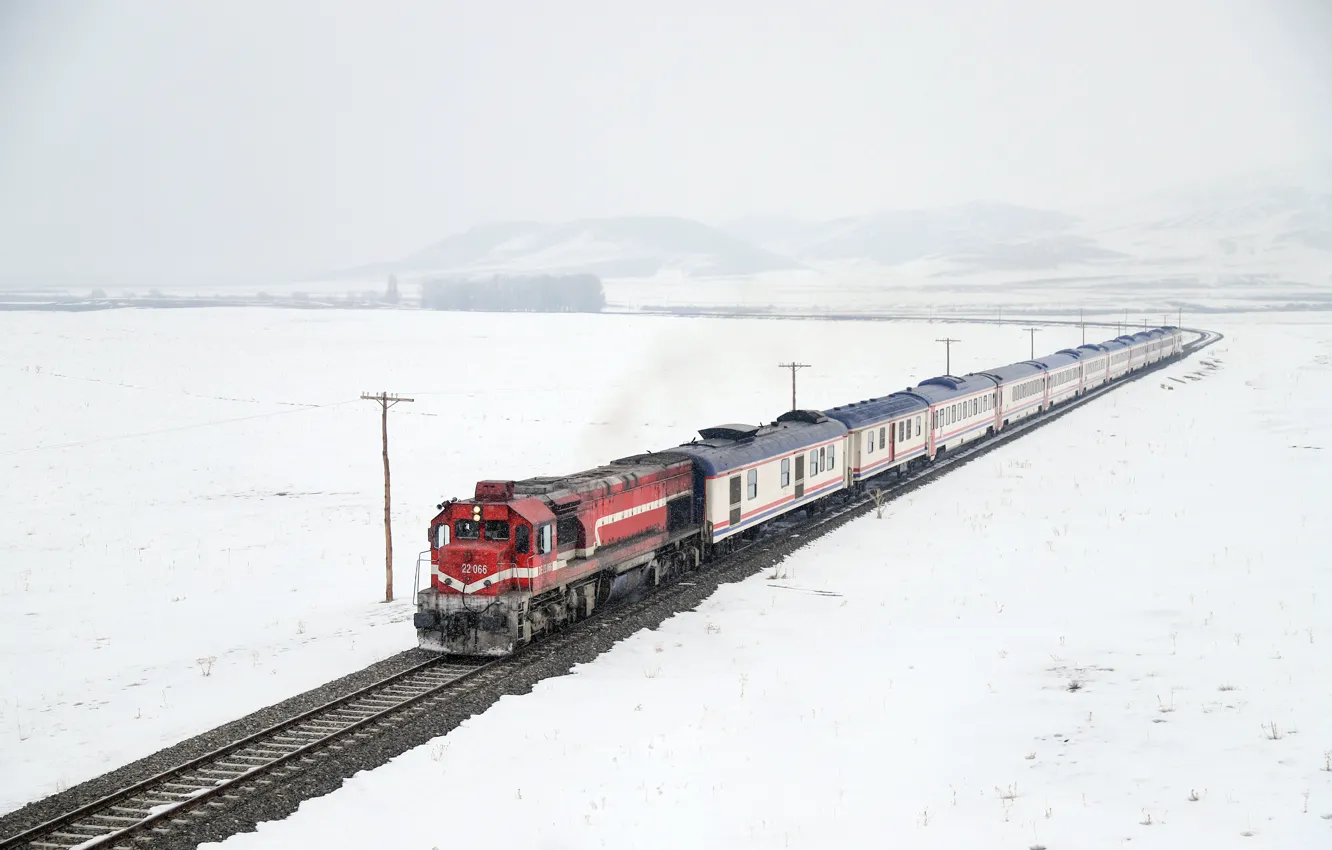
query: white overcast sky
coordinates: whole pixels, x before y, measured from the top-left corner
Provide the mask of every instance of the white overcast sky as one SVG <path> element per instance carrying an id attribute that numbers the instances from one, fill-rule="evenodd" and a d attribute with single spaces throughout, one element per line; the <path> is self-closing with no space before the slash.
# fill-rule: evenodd
<path id="1" fill-rule="evenodd" d="M 716 223 L 743 213 L 791 213 L 812 217 L 986 200 L 1066 207 L 1332 152 L 1332 0 L 920 0 L 916 2 L 724 0 L 493 2 L 222 2 L 73 2 L 0 0 L 0 274 L 284 275 L 396 257 L 483 220 L 673 213 Z"/>

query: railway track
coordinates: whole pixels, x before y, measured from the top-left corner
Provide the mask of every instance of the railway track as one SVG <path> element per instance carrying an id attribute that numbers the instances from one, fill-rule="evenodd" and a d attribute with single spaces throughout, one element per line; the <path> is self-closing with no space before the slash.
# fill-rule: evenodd
<path id="1" fill-rule="evenodd" d="M 241 786 L 272 784 L 346 742 L 376 734 L 377 725 L 401 721 L 412 713 L 428 710 L 431 701 L 447 697 L 450 690 L 487 673 L 495 663 L 443 657 L 431 660 L 175 767 L 18 835 L 0 841 L 0 848 L 32 848 L 36 850 L 63 850 L 142 845 L 144 839 L 167 832 L 236 799 Z"/>
<path id="2" fill-rule="evenodd" d="M 158 838 L 174 837 L 216 814 L 389 729 L 403 725 L 454 700 L 558 654 L 576 642 L 642 615 L 647 609 L 678 610 L 677 602 L 688 602 L 699 593 L 690 573 L 643 598 L 626 600 L 506 658 L 481 660 L 445 656 L 432 659 L 252 734 L 15 835 L 0 840 L 0 850 L 80 850 L 151 847 Z M 800 546 L 873 509 L 874 498 L 859 494 L 803 520 L 778 521 L 769 532 L 705 568 L 718 581 L 748 576 Z M 897 478 L 885 474 L 880 497 L 885 503 L 965 464 L 1124 385 L 1177 361 L 1158 364 L 1094 390 L 1043 415 L 1024 420 L 992 438 L 970 443 L 930 465 Z M 1223 338 L 1214 332 L 1186 328 L 1200 337 L 1185 346 L 1181 359 L 1192 355 Z"/>

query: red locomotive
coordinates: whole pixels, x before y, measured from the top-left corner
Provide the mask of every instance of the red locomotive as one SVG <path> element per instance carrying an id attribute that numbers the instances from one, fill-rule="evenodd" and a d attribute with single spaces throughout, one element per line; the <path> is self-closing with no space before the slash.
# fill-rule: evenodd
<path id="1" fill-rule="evenodd" d="M 418 594 L 415 622 L 422 646 L 441 652 L 505 656 L 537 633 L 589 616 L 598 604 L 629 592 L 645 581 L 657 583 L 667 569 L 680 569 L 699 560 L 692 460 L 683 453 L 666 452 L 636 456 L 570 476 L 478 482 L 473 501 L 447 501 L 431 524 L 431 586 Z"/>

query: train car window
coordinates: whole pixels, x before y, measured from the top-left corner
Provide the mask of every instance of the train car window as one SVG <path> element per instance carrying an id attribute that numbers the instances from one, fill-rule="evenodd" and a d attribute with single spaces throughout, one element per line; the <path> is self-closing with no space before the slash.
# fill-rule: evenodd
<path id="1" fill-rule="evenodd" d="M 931 430 L 937 430 L 936 412 L 932 410 L 931 413 Z"/>
<path id="2" fill-rule="evenodd" d="M 780 473 L 781 487 L 786 488 L 790 483 L 790 467 L 791 459 L 788 457 L 781 460 Z"/>
<path id="3" fill-rule="evenodd" d="M 528 554 L 530 546 L 530 527 L 526 525 L 517 525 L 514 530 L 514 551 L 518 554 Z"/>
<path id="4" fill-rule="evenodd" d="M 811 477 L 819 471 L 818 466 L 818 455 L 817 451 L 811 450 L 809 454 L 809 469 Z"/>
<path id="5" fill-rule="evenodd" d="M 916 436 L 918 437 L 921 435 L 922 417 L 918 416 L 916 419 Z"/>
<path id="6" fill-rule="evenodd" d="M 474 540 L 479 539 L 480 533 L 480 525 L 476 520 L 461 519 L 454 522 L 454 534 L 460 539 Z"/>
<path id="7" fill-rule="evenodd" d="M 540 527 L 538 534 L 538 553 L 542 555 L 551 553 L 553 546 L 553 528 L 551 524 L 547 523 Z"/>
<path id="8" fill-rule="evenodd" d="M 435 533 L 436 547 L 441 548 L 449 545 L 450 530 L 447 523 L 442 523 L 435 528 Z"/>
<path id="9" fill-rule="evenodd" d="M 828 464 L 830 468 L 836 468 L 836 443 L 828 445 Z"/>
<path id="10" fill-rule="evenodd" d="M 875 449 L 875 434 L 870 430 L 866 435 L 867 453 L 873 453 Z"/>
<path id="11" fill-rule="evenodd" d="M 484 524 L 485 539 L 491 541 L 508 541 L 510 536 L 509 529 L 509 523 L 505 520 L 487 520 Z"/>
<path id="12" fill-rule="evenodd" d="M 820 471 L 826 470 L 829 466 L 826 454 L 825 448 L 819 448 L 819 467 Z"/>
<path id="13" fill-rule="evenodd" d="M 752 500 L 757 497 L 758 487 L 758 472 L 756 468 L 748 470 L 747 477 L 747 493 L 748 499 Z"/>
<path id="14" fill-rule="evenodd" d="M 886 428 L 882 426 L 879 430 L 878 441 L 878 447 L 881 449 L 885 448 L 886 444 Z"/>
<path id="15" fill-rule="evenodd" d="M 900 443 L 904 441 L 905 437 L 905 430 L 908 422 L 904 420 L 898 423 L 897 441 Z"/>

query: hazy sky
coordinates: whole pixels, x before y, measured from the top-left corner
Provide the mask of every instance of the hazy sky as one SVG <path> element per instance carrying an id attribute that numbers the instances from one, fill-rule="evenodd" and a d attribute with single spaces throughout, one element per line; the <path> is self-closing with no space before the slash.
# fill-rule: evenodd
<path id="1" fill-rule="evenodd" d="M 1332 151 L 1332 4 L 1324 0 L 1048 0 L 877 2 L 738 0 L 467 2 L 65 2 L 0 0 L 0 273 L 290 274 L 395 257 L 480 221 L 646 213 L 686 215 L 714 222 L 745 213 L 788 212 L 814 217 L 983 199 L 1065 207 Z"/>

